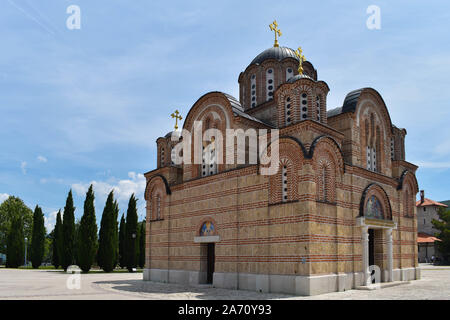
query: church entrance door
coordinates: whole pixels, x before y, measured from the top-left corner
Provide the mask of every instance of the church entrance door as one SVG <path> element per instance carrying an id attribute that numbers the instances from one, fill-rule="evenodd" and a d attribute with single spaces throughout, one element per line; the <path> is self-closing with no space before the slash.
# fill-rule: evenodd
<path id="1" fill-rule="evenodd" d="M 207 246 L 207 282 L 208 284 L 212 284 L 213 282 L 213 278 L 215 259 L 215 244 L 213 243 L 208 243 Z"/>

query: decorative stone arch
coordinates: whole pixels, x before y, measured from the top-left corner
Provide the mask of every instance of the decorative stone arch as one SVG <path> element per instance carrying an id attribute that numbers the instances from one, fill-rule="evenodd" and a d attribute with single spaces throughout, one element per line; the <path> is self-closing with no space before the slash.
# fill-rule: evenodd
<path id="1" fill-rule="evenodd" d="M 360 205 L 360 216 L 363 217 L 368 218 L 366 215 L 366 210 L 368 202 L 372 200 L 374 196 L 378 200 L 382 210 L 383 214 L 383 220 L 392 220 L 392 211 L 388 195 L 383 188 L 379 185 L 375 183 L 370 183 L 365 189 L 362 194 Z"/>
<path id="2" fill-rule="evenodd" d="M 304 161 L 305 148 L 303 146 L 300 141 L 292 137 L 280 137 L 278 141 L 279 145 L 279 159 L 278 170 L 276 174 L 269 176 L 269 204 L 273 204 L 278 203 L 299 200 L 298 188 L 299 178 L 299 173 L 301 166 Z M 288 199 L 283 199 L 283 190 L 285 190 Z M 286 173 L 287 184 L 284 183 L 283 174 Z M 270 154 L 271 151 L 270 144 L 267 149 Z M 285 172 L 283 172 L 283 167 L 286 167 Z"/>
<path id="3" fill-rule="evenodd" d="M 393 128 L 389 113 L 382 97 L 376 90 L 369 88 L 365 88 L 361 92 L 355 107 L 356 127 L 359 128 L 361 160 L 363 167 L 367 167 L 370 162 L 371 167 L 374 160 L 368 158 L 368 146 L 376 156 L 376 166 L 373 170 L 378 172 L 387 174 L 386 170 L 390 159 L 390 143 L 385 143 L 385 141 L 391 141 Z"/>
<path id="4" fill-rule="evenodd" d="M 335 140 L 327 136 L 320 136 L 314 140 L 310 148 L 310 156 L 312 160 L 313 169 L 315 173 L 316 191 L 316 199 L 323 202 L 336 203 L 337 198 L 336 193 L 337 185 L 342 183 L 342 179 L 344 172 L 343 154 L 339 146 Z"/>
<path id="5" fill-rule="evenodd" d="M 146 200 L 146 221 L 162 220 L 165 215 L 165 211 L 167 196 L 171 194 L 171 192 L 166 179 L 162 175 L 157 175 L 148 180 L 144 195 L 144 199 Z"/>
<path id="6" fill-rule="evenodd" d="M 204 121 L 209 121 L 211 128 L 215 128 L 222 132 L 223 141 L 223 147 L 221 151 L 222 157 L 222 163 L 218 165 L 218 172 L 224 171 L 225 167 L 226 152 L 225 145 L 226 129 L 233 128 L 234 126 L 234 119 L 232 107 L 229 98 L 224 94 L 220 92 L 211 92 L 200 98 L 194 105 L 189 112 L 184 123 L 183 129 L 188 130 L 191 134 L 192 143 L 191 144 L 191 161 L 192 165 L 188 165 L 191 167 L 192 177 L 197 177 L 201 176 L 201 164 L 195 164 L 194 161 L 195 157 L 194 150 L 194 121 L 202 121 L 202 135 L 205 131 Z"/>
<path id="7" fill-rule="evenodd" d="M 403 210 L 399 213 L 405 217 L 414 218 L 415 209 L 415 197 L 418 191 L 418 186 L 417 181 L 415 176 L 411 171 L 405 170 L 402 174 L 400 178 L 400 182 L 397 188 L 401 194 L 400 193 L 400 198 L 402 201 L 402 206 Z"/>

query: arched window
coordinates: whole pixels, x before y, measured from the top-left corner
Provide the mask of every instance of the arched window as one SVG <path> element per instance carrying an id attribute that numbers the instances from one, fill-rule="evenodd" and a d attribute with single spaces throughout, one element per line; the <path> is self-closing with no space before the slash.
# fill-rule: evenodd
<path id="1" fill-rule="evenodd" d="M 287 68 L 286 71 L 286 81 L 290 79 L 290 78 L 294 76 L 294 73 L 292 68 Z"/>
<path id="2" fill-rule="evenodd" d="M 274 83 L 274 70 L 271 68 L 266 70 L 266 101 L 273 99 Z"/>
<path id="3" fill-rule="evenodd" d="M 304 120 L 307 119 L 308 113 L 308 106 L 307 95 L 306 93 L 302 93 L 300 99 L 300 120 Z"/>
<path id="4" fill-rule="evenodd" d="M 251 78 L 251 96 L 250 94 L 251 100 L 251 106 L 252 108 L 256 106 L 256 75 L 252 75 Z"/>
<path id="5" fill-rule="evenodd" d="M 203 147 L 202 152 L 202 177 L 212 175 L 217 173 L 217 156 L 214 141 Z"/>
<path id="6" fill-rule="evenodd" d="M 394 144 L 394 137 L 391 137 L 390 149 L 391 159 L 392 160 L 394 160 L 395 153 Z"/>
<path id="7" fill-rule="evenodd" d="M 372 113 L 370 116 L 370 125 L 367 119 L 365 120 L 366 148 L 367 169 L 371 171 L 380 171 L 380 166 L 377 159 L 380 152 L 381 152 L 380 139 L 380 130 L 378 126 L 375 130 L 374 114 Z"/>
<path id="8" fill-rule="evenodd" d="M 292 122 L 292 112 L 291 101 L 290 97 L 287 97 L 285 101 L 285 125 L 287 126 L 291 124 Z"/>
<path id="9" fill-rule="evenodd" d="M 282 168 L 282 202 L 286 202 L 288 199 L 288 182 L 287 171 L 287 167 L 285 164 Z"/>
<path id="10" fill-rule="evenodd" d="M 159 194 L 156 197 L 156 218 L 157 220 L 161 219 L 161 198 Z"/>
<path id="11" fill-rule="evenodd" d="M 319 95 L 317 96 L 316 97 L 316 107 L 317 121 L 320 121 L 321 117 L 321 112 L 320 107 L 321 109 L 321 104 L 320 100 L 321 96 Z"/>
<path id="12" fill-rule="evenodd" d="M 172 148 L 171 151 L 171 165 L 175 165 L 174 158 L 175 160 L 176 154 L 175 148 Z"/>
<path id="13" fill-rule="evenodd" d="M 382 205 L 378 198 L 373 195 L 372 195 L 367 202 L 365 207 L 364 216 L 368 218 L 379 219 L 384 219 L 384 214 Z"/>
<path id="14" fill-rule="evenodd" d="M 329 201 L 328 190 L 326 190 L 330 187 L 328 186 L 329 182 L 329 175 L 327 169 L 327 168 L 324 164 L 319 170 L 319 178 L 318 180 L 319 186 L 318 190 L 319 200 L 324 201 Z"/>
<path id="15" fill-rule="evenodd" d="M 161 148 L 160 159 L 160 166 L 163 167 L 164 167 L 165 163 L 165 151 L 163 147 Z"/>

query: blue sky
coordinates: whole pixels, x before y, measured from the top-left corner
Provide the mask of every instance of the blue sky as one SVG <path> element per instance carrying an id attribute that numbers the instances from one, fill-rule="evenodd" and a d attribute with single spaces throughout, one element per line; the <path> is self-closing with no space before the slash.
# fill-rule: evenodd
<path id="1" fill-rule="evenodd" d="M 206 92 L 217 90 L 227 92 L 238 98 L 238 76 L 256 55 L 273 45 L 273 35 L 267 26 L 276 18 L 283 33 L 279 45 L 295 48 L 302 46 L 305 57 L 315 65 L 320 79 L 326 81 L 331 89 L 328 99 L 328 109 L 341 106 L 346 94 L 355 89 L 368 86 L 379 90 L 387 105 L 394 124 L 407 129 L 406 144 L 406 159 L 420 166 L 417 173 L 420 188 L 426 190 L 426 196 L 438 201 L 450 199 L 450 127 L 449 123 L 450 25 L 450 3 L 442 1 L 319 1 L 247 1 L 201 1 L 83 0 L 2 0 L 0 7 L 0 202 L 8 195 L 20 196 L 32 209 L 38 203 L 46 214 L 48 228 L 52 227 L 56 210 L 63 208 L 68 190 L 73 189 L 77 218 L 81 217 L 85 193 L 90 183 L 95 182 L 97 216 L 100 220 L 107 194 L 114 186 L 122 212 L 126 211 L 128 197 L 135 191 L 139 200 L 139 219 L 145 217 L 143 195 L 145 180 L 142 174 L 155 168 L 155 140 L 172 129 L 173 123 L 169 116 L 177 108 L 185 115 L 194 102 Z M 368 5 L 378 5 L 381 10 L 381 30 L 369 30 L 366 26 Z M 81 30 L 68 30 L 66 8 L 77 4 L 81 10 Z"/>

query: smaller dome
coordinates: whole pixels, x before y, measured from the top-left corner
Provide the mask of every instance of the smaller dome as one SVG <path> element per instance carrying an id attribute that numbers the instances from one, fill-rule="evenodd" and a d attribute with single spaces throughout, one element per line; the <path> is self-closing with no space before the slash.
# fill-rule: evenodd
<path id="1" fill-rule="evenodd" d="M 298 58 L 296 55 L 294 50 L 290 48 L 286 47 L 272 47 L 268 49 L 267 49 L 254 58 L 250 65 L 255 64 L 260 64 L 264 61 L 268 59 L 275 59 L 279 61 L 281 61 L 286 58 L 292 58 L 297 60 L 298 62 Z"/>
<path id="2" fill-rule="evenodd" d="M 304 78 L 309 79 L 314 81 L 314 79 L 309 76 L 305 74 L 299 74 L 297 75 L 292 77 L 286 82 L 291 83 L 293 83 L 298 80 Z"/>

